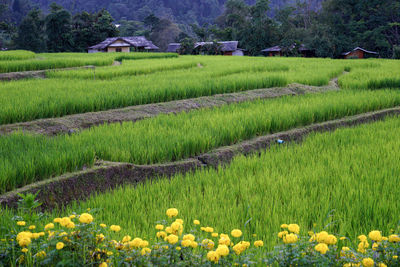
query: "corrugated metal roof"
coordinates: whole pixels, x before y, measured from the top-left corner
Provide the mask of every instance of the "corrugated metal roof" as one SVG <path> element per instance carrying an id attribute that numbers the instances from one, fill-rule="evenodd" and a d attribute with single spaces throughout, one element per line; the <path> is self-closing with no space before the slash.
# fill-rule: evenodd
<path id="1" fill-rule="evenodd" d="M 131 45 L 131 46 L 138 47 L 144 47 L 146 50 L 148 46 L 151 50 L 155 50 L 159 49 L 158 47 L 154 45 L 151 41 L 147 40 L 144 36 L 136 36 L 134 37 L 118 37 L 108 38 L 102 42 L 96 45 L 89 47 L 89 49 L 94 49 L 103 50 L 110 46 L 115 42 L 119 40 Z"/>
<path id="2" fill-rule="evenodd" d="M 345 56 L 350 54 L 351 53 L 355 51 L 360 50 L 364 52 L 369 54 L 373 54 L 378 55 L 378 53 L 377 52 L 369 51 L 360 47 L 357 47 L 351 51 L 343 53 L 341 54 Z"/>
<path id="3" fill-rule="evenodd" d="M 278 52 L 282 51 L 282 48 L 279 46 L 275 46 L 273 47 L 267 48 L 261 51 L 264 52 Z"/>
<path id="4" fill-rule="evenodd" d="M 176 53 L 177 53 L 180 48 L 181 48 L 181 44 L 179 43 L 171 43 L 168 45 L 167 52 Z"/>

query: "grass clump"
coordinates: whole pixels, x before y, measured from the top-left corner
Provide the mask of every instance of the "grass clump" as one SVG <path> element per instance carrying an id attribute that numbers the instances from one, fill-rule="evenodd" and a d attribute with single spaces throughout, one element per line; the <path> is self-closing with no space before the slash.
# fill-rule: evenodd
<path id="1" fill-rule="evenodd" d="M 36 55 L 34 52 L 23 50 L 14 50 L 10 51 L 0 51 L 0 61 L 4 61 L 21 60 L 31 59 L 36 57 Z"/>

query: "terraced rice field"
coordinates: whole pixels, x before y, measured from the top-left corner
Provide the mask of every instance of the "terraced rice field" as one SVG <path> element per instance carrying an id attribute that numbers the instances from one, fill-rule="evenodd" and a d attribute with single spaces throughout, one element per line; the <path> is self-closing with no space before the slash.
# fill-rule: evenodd
<path id="1" fill-rule="evenodd" d="M 294 84 L 306 88 L 325 88 L 336 77 L 340 91 L 308 90 L 306 94 L 218 105 L 208 108 L 192 108 L 176 114 L 162 114 L 141 120 L 96 125 L 51 137 L 25 131 L 18 131 L 0 136 L 0 193 L 5 194 L 3 200 L 11 196 L 10 191 L 31 185 L 37 182 L 50 182 L 58 176 L 94 167 L 99 160 L 144 165 L 174 164 L 224 146 L 230 146 L 253 138 L 364 113 L 400 106 L 400 61 L 375 59 L 367 60 L 336 60 L 324 59 L 179 56 L 167 54 L 99 55 L 67 54 L 37 55 L 25 51 L 0 54 L 0 72 L 17 71 L 89 65 L 104 66 L 91 69 L 48 71 L 45 79 L 30 79 L 0 83 L 0 125 L 11 124 L 49 118 L 62 118 L 67 115 L 89 112 L 102 112 L 119 108 L 215 95 L 255 90 L 276 87 L 278 91 Z M 151 180 L 132 185 L 123 185 L 108 192 L 98 192 L 88 199 L 47 211 L 44 216 L 60 216 L 93 208 L 98 220 L 107 224 L 119 224 L 124 229 L 113 237 L 119 238 L 129 233 L 145 236 L 155 236 L 154 223 L 161 218 L 167 208 L 176 207 L 188 222 L 202 217 L 202 225 L 212 225 L 219 234 L 234 228 L 245 228 L 245 240 L 263 240 L 270 249 L 277 243 L 276 230 L 282 222 L 295 222 L 306 228 L 329 226 L 330 231 L 353 238 L 358 234 L 375 228 L 388 231 L 397 227 L 400 208 L 398 180 L 400 173 L 400 118 L 393 116 L 381 121 L 324 133 L 312 133 L 300 144 L 275 145 L 254 155 L 236 157 L 229 165 L 215 169 L 207 168 L 184 174 L 177 174 L 170 179 Z M 10 225 L 10 218 L 19 213 L 3 206 L 0 221 L 2 226 Z M 0 226 L 0 238 L 9 228 Z M 118 66 L 110 66 L 115 59 L 123 62 Z M 39 220 L 36 225 L 45 224 Z M 47 127 L 52 127 L 50 119 Z"/>

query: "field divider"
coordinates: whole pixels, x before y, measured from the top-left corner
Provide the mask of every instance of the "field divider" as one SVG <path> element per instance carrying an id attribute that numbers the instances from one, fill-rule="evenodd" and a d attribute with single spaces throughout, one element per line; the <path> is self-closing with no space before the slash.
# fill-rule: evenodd
<path id="1" fill-rule="evenodd" d="M 315 124 L 278 133 L 257 137 L 253 139 L 244 141 L 234 145 L 218 148 L 199 156 L 176 162 L 154 165 L 137 165 L 125 163 L 98 161 L 94 167 L 89 169 L 56 177 L 32 184 L 0 196 L 0 205 L 5 207 L 16 208 L 19 197 L 17 193 L 35 193 L 39 191 L 38 200 L 43 203 L 42 210 L 50 210 L 57 207 L 59 208 L 67 205 L 74 201 L 84 200 L 95 194 L 103 193 L 116 188 L 125 184 L 135 184 L 151 179 L 168 178 L 178 174 L 184 174 L 207 168 L 216 168 L 230 163 L 235 156 L 243 155 L 247 156 L 267 150 L 271 145 L 276 144 L 279 139 L 285 141 L 285 144 L 299 143 L 311 133 L 333 131 L 339 128 L 350 127 L 382 120 L 389 116 L 400 115 L 400 107 L 398 107 L 371 112 Z"/>
<path id="2" fill-rule="evenodd" d="M 51 136 L 65 134 L 108 123 L 134 122 L 145 119 L 154 117 L 161 114 L 167 114 L 183 112 L 204 108 L 217 107 L 228 104 L 232 104 L 261 99 L 269 99 L 287 96 L 291 96 L 302 95 L 308 93 L 320 93 L 340 90 L 337 84 L 337 77 L 326 86 L 310 86 L 298 84 L 291 84 L 285 87 L 258 89 L 234 93 L 220 94 L 209 96 L 159 103 L 133 106 L 119 109 L 114 109 L 106 111 L 92 112 L 70 115 L 58 118 L 53 118 L 41 119 L 28 122 L 0 125 L 0 135 L 9 134 L 13 132 L 20 131 Z"/>
<path id="3" fill-rule="evenodd" d="M 33 78 L 38 78 L 45 79 L 46 77 L 46 73 L 52 71 L 66 71 L 70 70 L 89 69 L 93 69 L 96 67 L 92 65 L 88 65 L 86 66 L 76 67 L 60 68 L 41 70 L 30 71 L 12 72 L 4 73 L 0 73 L 0 81 L 11 81 L 24 79 Z"/>

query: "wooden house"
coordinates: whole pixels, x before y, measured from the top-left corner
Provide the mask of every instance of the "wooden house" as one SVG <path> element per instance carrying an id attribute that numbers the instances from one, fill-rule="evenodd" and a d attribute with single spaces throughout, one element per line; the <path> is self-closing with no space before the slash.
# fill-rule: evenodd
<path id="1" fill-rule="evenodd" d="M 159 49 L 158 47 L 154 45 L 151 41 L 147 40 L 144 36 L 136 36 L 134 37 L 118 37 L 108 38 L 102 42 L 96 45 L 92 46 L 88 48 L 88 53 L 107 52 L 130 52 L 132 49 L 136 51 L 155 51 Z"/>
<path id="2" fill-rule="evenodd" d="M 304 44 L 299 45 L 295 44 L 290 45 L 292 46 L 286 47 L 276 46 L 268 48 L 265 49 L 261 51 L 265 56 L 271 56 L 269 57 L 276 56 L 284 56 L 285 52 L 290 55 L 290 54 L 297 55 L 304 57 L 314 57 L 315 55 L 315 51 L 306 47 Z"/>
<path id="3" fill-rule="evenodd" d="M 369 51 L 360 47 L 357 47 L 351 51 L 343 53 L 342 56 L 345 59 L 360 59 L 379 56 L 379 54 L 377 52 Z"/>
<path id="4" fill-rule="evenodd" d="M 242 49 L 238 48 L 238 41 L 222 41 L 216 43 L 220 45 L 220 50 L 223 55 L 228 56 L 243 56 L 244 54 L 244 49 Z M 194 54 L 200 54 L 202 48 L 208 45 L 210 46 L 214 44 L 213 42 L 196 42 L 194 45 Z M 181 48 L 181 44 L 179 43 L 170 43 L 166 52 L 179 53 L 179 49 Z"/>
<path id="5" fill-rule="evenodd" d="M 264 55 L 272 57 L 275 56 L 283 56 L 283 49 L 279 46 L 275 46 L 273 47 L 267 48 L 261 51 Z"/>

